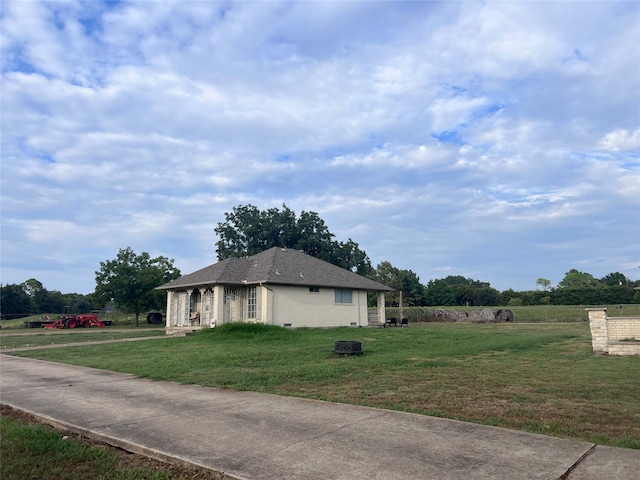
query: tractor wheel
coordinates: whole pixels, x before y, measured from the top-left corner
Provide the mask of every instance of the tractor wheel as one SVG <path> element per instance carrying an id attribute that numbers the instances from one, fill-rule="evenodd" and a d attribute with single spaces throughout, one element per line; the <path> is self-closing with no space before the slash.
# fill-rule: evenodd
<path id="1" fill-rule="evenodd" d="M 68 319 L 65 324 L 65 327 L 68 328 L 72 329 L 77 327 L 77 323 L 76 319 Z"/>

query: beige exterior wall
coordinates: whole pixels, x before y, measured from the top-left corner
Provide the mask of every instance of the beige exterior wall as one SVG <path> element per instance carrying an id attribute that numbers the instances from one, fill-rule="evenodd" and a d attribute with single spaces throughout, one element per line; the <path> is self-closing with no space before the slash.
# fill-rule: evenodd
<path id="1" fill-rule="evenodd" d="M 282 286 L 271 286 L 273 293 L 273 317 L 270 323 L 281 326 L 291 326 L 292 328 L 305 327 L 360 326 L 368 326 L 367 311 L 367 298 L 366 291 L 352 290 L 352 304 L 335 304 L 335 289 L 320 287 L 318 292 L 310 292 L 308 287 Z"/>

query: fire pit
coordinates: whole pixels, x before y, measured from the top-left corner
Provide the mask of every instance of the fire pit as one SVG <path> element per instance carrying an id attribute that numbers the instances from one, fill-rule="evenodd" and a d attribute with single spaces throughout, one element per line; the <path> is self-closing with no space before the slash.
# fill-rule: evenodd
<path id="1" fill-rule="evenodd" d="M 339 354 L 346 356 L 351 355 L 363 355 L 362 345 L 360 341 L 347 341 L 341 340 L 339 341 L 335 341 L 333 352 Z"/>

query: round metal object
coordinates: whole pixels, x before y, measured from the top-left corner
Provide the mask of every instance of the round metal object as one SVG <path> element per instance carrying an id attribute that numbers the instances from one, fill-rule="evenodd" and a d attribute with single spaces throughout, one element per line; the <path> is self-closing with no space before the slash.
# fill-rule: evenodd
<path id="1" fill-rule="evenodd" d="M 352 355 L 361 355 L 364 353 L 361 342 L 357 341 L 348 341 L 340 340 L 335 342 L 333 352 L 339 354 L 347 356 Z"/>

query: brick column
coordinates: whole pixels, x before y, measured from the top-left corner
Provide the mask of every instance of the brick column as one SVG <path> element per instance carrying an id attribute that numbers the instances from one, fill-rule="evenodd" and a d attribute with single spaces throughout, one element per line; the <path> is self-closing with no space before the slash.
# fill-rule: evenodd
<path id="1" fill-rule="evenodd" d="M 587 308 L 592 339 L 592 346 L 594 353 L 608 353 L 608 338 L 606 308 Z"/>

